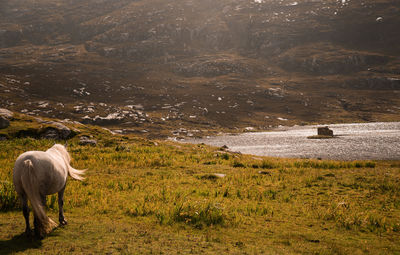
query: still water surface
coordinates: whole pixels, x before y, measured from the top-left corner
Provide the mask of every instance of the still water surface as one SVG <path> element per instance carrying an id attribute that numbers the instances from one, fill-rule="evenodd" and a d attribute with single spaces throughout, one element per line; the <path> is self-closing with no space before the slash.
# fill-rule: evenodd
<path id="1" fill-rule="evenodd" d="M 269 132 L 251 133 L 246 133 L 238 135 L 226 135 L 197 139 L 191 139 L 185 140 L 185 142 L 196 143 L 203 143 L 215 146 L 228 146 L 231 151 L 240 151 L 241 153 L 265 156 L 296 158 L 315 158 L 345 160 L 364 160 L 368 159 L 383 160 L 400 160 L 400 122 L 387 122 L 385 123 L 340 124 L 334 124 L 328 125 L 337 137 L 330 139 L 307 139 L 308 136 L 316 135 L 317 131 L 317 126 L 301 126 L 281 128 L 277 130 Z"/>

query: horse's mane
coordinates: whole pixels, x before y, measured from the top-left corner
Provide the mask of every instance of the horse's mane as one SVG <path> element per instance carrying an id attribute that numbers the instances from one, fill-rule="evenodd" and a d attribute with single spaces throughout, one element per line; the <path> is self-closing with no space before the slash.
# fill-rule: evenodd
<path id="1" fill-rule="evenodd" d="M 80 170 L 73 168 L 70 164 L 71 158 L 65 146 L 64 146 L 60 144 L 56 144 L 46 151 L 57 151 L 62 157 L 63 158 L 68 170 L 69 175 L 73 178 L 78 180 L 82 180 L 85 179 L 82 175 L 85 173 L 86 169 L 82 170 Z"/>

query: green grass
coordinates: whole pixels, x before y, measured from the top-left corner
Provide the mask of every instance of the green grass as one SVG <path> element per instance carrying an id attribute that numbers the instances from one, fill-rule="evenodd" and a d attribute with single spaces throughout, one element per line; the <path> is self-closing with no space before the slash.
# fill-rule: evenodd
<path id="1" fill-rule="evenodd" d="M 203 145 L 191 145 L 160 141 L 154 142 L 134 137 L 118 136 L 113 137 L 97 129 L 94 134 L 99 146 L 79 146 L 77 137 L 69 141 L 73 167 L 80 169 L 88 168 L 86 181 L 81 182 L 69 179 L 65 194 L 65 212 L 69 225 L 57 229 L 42 241 L 28 240 L 22 235 L 25 225 L 18 201 L 12 185 L 12 170 L 15 159 L 21 153 L 28 150 L 44 150 L 53 145 L 53 141 L 28 138 L 17 138 L 0 142 L 0 254 L 23 252 L 29 254 L 56 253 L 116 253 L 131 254 L 154 253 L 174 253 L 321 254 L 384 254 L 400 252 L 400 167 L 398 162 L 364 161 L 351 162 L 312 160 L 261 158 L 225 152 Z M 53 219 L 57 219 L 57 200 L 54 194 L 48 198 L 48 213 Z M 224 178 L 213 178 L 213 173 L 227 174 Z"/>

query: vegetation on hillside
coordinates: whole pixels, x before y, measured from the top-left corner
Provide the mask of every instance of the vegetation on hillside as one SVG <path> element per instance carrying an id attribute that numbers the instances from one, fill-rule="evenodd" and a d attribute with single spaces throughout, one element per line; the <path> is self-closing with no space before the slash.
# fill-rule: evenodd
<path id="1" fill-rule="evenodd" d="M 400 24 L 398 0 L 325 1 L 296 0 L 206 0 L 198 1 L 176 0 L 116 0 L 99 4 L 99 0 L 40 0 L 2 1 L 0 12 L 0 107 L 37 116 L 72 119 L 137 133 L 153 138 L 204 136 L 222 130 L 243 130 L 248 127 L 258 130 L 266 130 L 280 125 L 392 121 L 400 121 L 400 49 L 398 28 Z"/>

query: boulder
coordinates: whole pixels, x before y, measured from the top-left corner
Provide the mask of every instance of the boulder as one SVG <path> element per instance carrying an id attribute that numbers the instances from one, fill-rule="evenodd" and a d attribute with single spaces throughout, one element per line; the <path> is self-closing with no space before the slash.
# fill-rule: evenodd
<path id="1" fill-rule="evenodd" d="M 6 109 L 2 108 L 0 108 L 0 117 L 3 117 L 8 119 L 12 119 L 14 114 L 12 114 L 14 113 Z"/>
<path id="2" fill-rule="evenodd" d="M 51 139 L 58 140 L 60 139 L 60 135 L 58 131 L 57 130 L 52 128 L 47 128 L 45 132 L 41 134 L 41 137 L 45 139 Z"/>
<path id="3" fill-rule="evenodd" d="M 0 129 L 6 128 L 10 125 L 10 121 L 6 118 L 2 116 L 0 116 Z"/>
<path id="4" fill-rule="evenodd" d="M 10 111 L 6 109 L 2 108 L 0 108 L 0 129 L 6 128 L 10 125 L 10 121 L 13 117 L 13 112 Z"/>
<path id="5" fill-rule="evenodd" d="M 97 141 L 86 136 L 84 136 L 80 137 L 80 139 L 79 144 L 82 145 L 90 145 L 95 146 L 97 145 Z"/>
<path id="6" fill-rule="evenodd" d="M 333 136 L 333 130 L 329 129 L 328 126 L 324 126 L 326 127 L 318 127 L 318 135 L 321 136 Z"/>
<path id="7" fill-rule="evenodd" d="M 51 125 L 53 127 L 50 127 L 44 132 L 42 136 L 43 138 L 54 139 L 67 139 L 72 133 L 71 129 L 59 122 L 53 121 L 46 121 L 39 118 L 36 118 L 36 120 L 40 123 Z"/>

